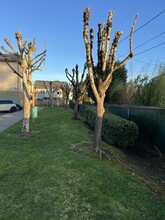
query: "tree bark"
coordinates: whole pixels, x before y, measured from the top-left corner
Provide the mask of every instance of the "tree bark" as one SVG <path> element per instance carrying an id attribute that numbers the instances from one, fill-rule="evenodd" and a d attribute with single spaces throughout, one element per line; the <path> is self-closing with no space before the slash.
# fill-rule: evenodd
<path id="1" fill-rule="evenodd" d="M 79 104 L 78 100 L 75 100 L 74 109 L 73 114 L 73 118 L 74 120 L 78 120 L 78 104 Z"/>
<path id="2" fill-rule="evenodd" d="M 51 103 L 49 104 L 51 104 L 51 108 L 53 108 L 53 97 L 50 98 Z"/>
<path id="3" fill-rule="evenodd" d="M 94 136 L 93 147 L 96 152 L 100 149 L 101 136 L 102 126 L 103 117 L 100 117 L 96 116 L 95 123 Z"/>
<path id="4" fill-rule="evenodd" d="M 65 97 L 63 100 L 63 105 L 66 110 L 67 108 L 67 99 Z"/>
<path id="5" fill-rule="evenodd" d="M 24 115 L 22 127 L 22 134 L 24 134 L 28 135 L 29 133 L 29 127 L 30 111 L 30 98 L 29 93 L 30 95 L 29 91 L 31 87 L 29 86 L 27 86 L 25 90 L 24 88 Z M 28 92 L 28 96 L 27 94 Z"/>
<path id="6" fill-rule="evenodd" d="M 64 101 L 64 106 L 67 111 L 68 108 L 69 98 L 66 98 Z"/>
<path id="7" fill-rule="evenodd" d="M 22 135 L 29 135 L 29 118 L 23 118 L 22 131 Z"/>
<path id="8" fill-rule="evenodd" d="M 94 135 L 93 147 L 96 152 L 101 150 L 100 146 L 101 139 L 102 125 L 104 112 L 105 112 L 104 106 L 103 102 L 104 104 L 104 100 L 103 98 L 99 100 L 98 99 L 97 105 L 97 109 L 95 122 Z"/>

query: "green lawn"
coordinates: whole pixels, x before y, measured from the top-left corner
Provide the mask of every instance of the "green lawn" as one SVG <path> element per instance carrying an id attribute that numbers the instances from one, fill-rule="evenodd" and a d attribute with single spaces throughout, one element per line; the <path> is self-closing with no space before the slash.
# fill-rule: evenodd
<path id="1" fill-rule="evenodd" d="M 66 220 L 64 219 L 77 220 L 83 219 L 104 220 L 161 220 L 165 219 L 165 201 L 159 197 L 148 188 L 137 180 L 130 174 L 119 167 L 114 165 L 86 155 L 79 154 L 73 150 L 74 144 L 80 143 L 92 143 L 91 131 L 87 129 L 81 120 L 75 122 L 71 118 L 72 114 L 71 110 L 65 110 L 61 108 L 56 108 L 52 109 L 45 109 L 39 112 L 38 118 L 34 124 L 31 123 L 31 127 L 32 133 L 30 137 L 20 137 L 16 134 L 21 130 L 21 122 L 18 123 L 0 134 L 0 219 L 19 220 Z"/>

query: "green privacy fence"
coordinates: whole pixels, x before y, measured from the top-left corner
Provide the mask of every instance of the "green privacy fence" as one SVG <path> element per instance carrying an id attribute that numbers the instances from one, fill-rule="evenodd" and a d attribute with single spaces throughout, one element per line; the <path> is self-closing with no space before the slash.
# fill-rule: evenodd
<path id="1" fill-rule="evenodd" d="M 139 128 L 139 132 L 140 138 L 143 142 L 148 144 L 148 146 L 154 147 L 158 148 L 161 153 L 165 153 L 165 108 L 140 107 L 120 106 L 114 105 L 110 105 L 109 107 L 109 111 L 114 114 L 122 117 L 126 119 L 131 120 L 137 124 Z"/>

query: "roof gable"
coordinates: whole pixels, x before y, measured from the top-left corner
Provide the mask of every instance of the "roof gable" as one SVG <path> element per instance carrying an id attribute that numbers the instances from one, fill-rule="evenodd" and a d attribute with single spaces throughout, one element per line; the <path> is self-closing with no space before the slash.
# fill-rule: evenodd
<path id="1" fill-rule="evenodd" d="M 48 81 L 40 80 L 36 80 L 34 84 L 34 87 L 38 89 L 45 89 L 45 87 L 43 83 L 44 82 L 45 82 L 47 87 L 49 88 L 50 86 L 50 82 L 52 82 L 52 87 L 56 89 L 59 89 L 60 86 L 64 84 L 66 84 L 66 82 L 54 81 Z"/>

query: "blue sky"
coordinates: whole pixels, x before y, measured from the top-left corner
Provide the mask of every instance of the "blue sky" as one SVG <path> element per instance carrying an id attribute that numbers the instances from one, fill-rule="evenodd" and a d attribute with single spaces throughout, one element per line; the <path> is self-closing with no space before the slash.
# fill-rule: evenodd
<path id="1" fill-rule="evenodd" d="M 47 50 L 46 65 L 42 72 L 37 71 L 33 75 L 33 80 L 54 80 L 67 81 L 65 74 L 65 67 L 70 71 L 78 64 L 81 73 L 86 57 L 82 33 L 83 31 L 83 12 L 86 7 L 91 7 L 90 24 L 90 28 L 94 28 L 95 32 L 95 46 L 93 52 L 93 56 L 96 57 L 97 51 L 96 43 L 97 41 L 97 25 L 101 22 L 106 22 L 109 10 L 114 10 L 113 23 L 113 27 L 111 37 L 112 40 L 116 31 L 121 30 L 124 32 L 121 40 L 128 36 L 132 24 L 137 11 L 139 16 L 135 30 L 157 15 L 165 9 L 165 1 L 161 0 L 27 0 L 14 0 L 16 1 L 10 0 L 6 1 L 1 1 L 0 38 L 0 45 L 5 45 L 3 39 L 5 37 L 9 39 L 16 48 L 15 33 L 18 30 L 22 32 L 24 40 L 32 41 L 35 36 L 37 39 L 38 53 L 43 52 L 45 45 L 45 39 Z M 150 42 L 139 48 L 134 51 L 135 55 L 140 52 L 162 43 L 165 42 L 165 24 L 165 12 L 159 16 L 143 28 L 133 35 L 133 48 L 134 48 L 143 43 L 160 34 L 162 34 Z M 163 45 L 140 55 L 135 56 L 133 60 L 129 61 L 126 66 L 128 70 L 128 76 L 131 78 L 135 77 L 138 73 L 142 74 L 142 66 L 146 63 L 151 63 L 150 67 L 146 68 L 148 73 L 152 75 L 155 68 L 154 64 L 165 61 L 165 43 Z M 117 58 L 126 53 L 129 51 L 129 45 L 128 38 L 119 44 Z M 95 58 L 95 64 L 97 61 Z"/>

